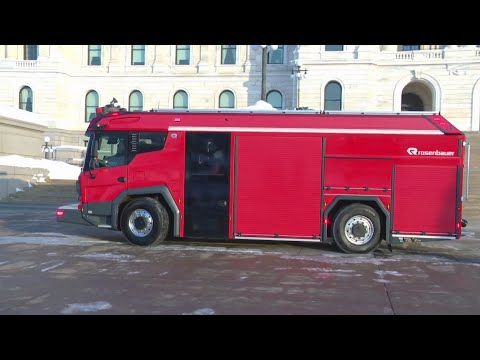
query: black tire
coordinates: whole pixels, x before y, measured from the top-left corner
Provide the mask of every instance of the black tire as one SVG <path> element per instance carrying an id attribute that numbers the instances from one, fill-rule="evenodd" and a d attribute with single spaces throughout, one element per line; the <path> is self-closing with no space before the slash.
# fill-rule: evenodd
<path id="1" fill-rule="evenodd" d="M 120 222 L 122 231 L 131 244 L 141 246 L 154 246 L 165 240 L 168 234 L 169 226 L 169 219 L 168 212 L 162 204 L 153 198 L 138 198 L 127 205 L 122 213 Z"/>
<path id="2" fill-rule="evenodd" d="M 373 251 L 381 244 L 381 223 L 379 215 L 372 207 L 362 204 L 350 204 L 342 209 L 335 218 L 333 228 L 333 235 L 335 243 L 340 250 L 346 253 L 368 253 Z"/>

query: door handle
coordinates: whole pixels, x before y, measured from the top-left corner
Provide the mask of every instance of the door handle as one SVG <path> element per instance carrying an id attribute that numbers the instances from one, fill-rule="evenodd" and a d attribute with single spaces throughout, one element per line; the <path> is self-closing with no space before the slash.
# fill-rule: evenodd
<path id="1" fill-rule="evenodd" d="M 126 178 L 124 177 L 120 177 L 116 179 L 118 180 L 116 181 L 122 182 L 120 183 L 125 183 L 126 182 Z"/>

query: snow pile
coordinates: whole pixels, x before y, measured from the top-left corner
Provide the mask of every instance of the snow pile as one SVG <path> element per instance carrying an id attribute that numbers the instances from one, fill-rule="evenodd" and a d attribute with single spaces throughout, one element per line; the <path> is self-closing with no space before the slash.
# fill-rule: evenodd
<path id="1" fill-rule="evenodd" d="M 3 117 L 11 119 L 20 120 L 26 122 L 32 123 L 45 126 L 48 126 L 49 120 L 45 117 L 41 115 L 24 110 L 15 108 L 10 106 L 0 105 L 0 117 Z"/>
<path id="2" fill-rule="evenodd" d="M 260 100 L 256 102 L 255 105 L 248 106 L 246 109 L 253 110 L 277 110 L 269 103 L 262 100 Z"/>
<path id="3" fill-rule="evenodd" d="M 77 180 L 80 173 L 81 169 L 80 167 L 68 164 L 60 161 L 56 161 L 44 159 L 35 159 L 21 156 L 17 155 L 10 155 L 8 156 L 0 156 L 0 165 L 17 167 L 46 169 L 48 172 L 48 177 L 53 180 Z"/>

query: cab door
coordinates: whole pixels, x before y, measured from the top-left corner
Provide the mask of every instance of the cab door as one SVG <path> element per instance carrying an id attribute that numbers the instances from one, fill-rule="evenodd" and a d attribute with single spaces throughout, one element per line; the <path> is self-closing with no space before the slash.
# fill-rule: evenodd
<path id="1" fill-rule="evenodd" d="M 86 190 L 84 201 L 88 203 L 90 208 L 95 203 L 100 203 L 96 207 L 102 207 L 101 203 L 109 203 L 124 191 L 127 190 L 128 169 L 127 165 L 129 156 L 128 136 L 128 132 L 99 132 L 95 137 L 94 145 L 92 151 L 92 163 L 87 165 L 88 170 L 83 173 Z M 109 208 L 108 204 L 104 204 Z"/>

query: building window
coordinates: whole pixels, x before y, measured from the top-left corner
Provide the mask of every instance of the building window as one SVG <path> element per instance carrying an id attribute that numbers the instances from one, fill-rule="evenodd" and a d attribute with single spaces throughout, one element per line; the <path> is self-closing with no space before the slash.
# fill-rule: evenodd
<path id="1" fill-rule="evenodd" d="M 325 51 L 343 51 L 344 47 L 343 45 L 325 45 Z"/>
<path id="2" fill-rule="evenodd" d="M 33 93 L 30 87 L 26 86 L 25 86 L 20 90 L 19 97 L 19 108 L 23 110 L 25 110 L 31 112 L 33 111 Z"/>
<path id="3" fill-rule="evenodd" d="M 275 109 L 281 110 L 283 101 L 282 96 L 280 92 L 275 90 L 271 90 L 267 95 L 267 102 L 272 105 Z"/>
<path id="4" fill-rule="evenodd" d="M 101 45 L 88 45 L 88 65 L 101 65 Z"/>
<path id="5" fill-rule="evenodd" d="M 176 109 L 188 109 L 188 96 L 186 92 L 182 90 L 175 92 L 175 94 L 173 100 L 173 108 Z"/>
<path id="6" fill-rule="evenodd" d="M 99 105 L 99 97 L 97 92 L 93 90 L 92 90 L 87 93 L 87 94 L 85 98 L 85 122 L 90 122 L 96 115 L 96 110 Z"/>
<path id="7" fill-rule="evenodd" d="M 129 111 L 142 111 L 143 109 L 143 96 L 141 92 L 137 90 L 134 91 L 133 90 L 129 97 Z"/>
<path id="8" fill-rule="evenodd" d="M 327 110 L 338 110 L 338 111 L 342 110 L 342 88 L 340 84 L 336 81 L 332 81 L 327 84 L 325 88 L 325 92 L 324 109 Z"/>
<path id="9" fill-rule="evenodd" d="M 222 64 L 235 64 L 236 62 L 236 45 L 222 45 L 221 65 Z"/>
<path id="10" fill-rule="evenodd" d="M 132 45 L 132 49 L 131 62 L 132 65 L 145 65 L 145 45 Z"/>
<path id="11" fill-rule="evenodd" d="M 176 48 L 176 65 L 189 65 L 190 63 L 190 45 L 177 45 Z"/>
<path id="12" fill-rule="evenodd" d="M 268 52 L 267 59 L 267 63 L 270 64 L 283 64 L 284 62 L 284 45 L 278 45 L 278 46 L 277 50 L 271 50 Z"/>
<path id="13" fill-rule="evenodd" d="M 24 60 L 37 60 L 38 58 L 38 45 L 25 45 L 24 48 Z"/>
<path id="14" fill-rule="evenodd" d="M 420 45 L 400 45 L 400 51 L 409 51 L 420 50 Z"/>
<path id="15" fill-rule="evenodd" d="M 222 108 L 234 108 L 235 106 L 235 99 L 234 95 L 231 91 L 227 90 L 221 93 L 219 99 L 219 107 Z"/>

